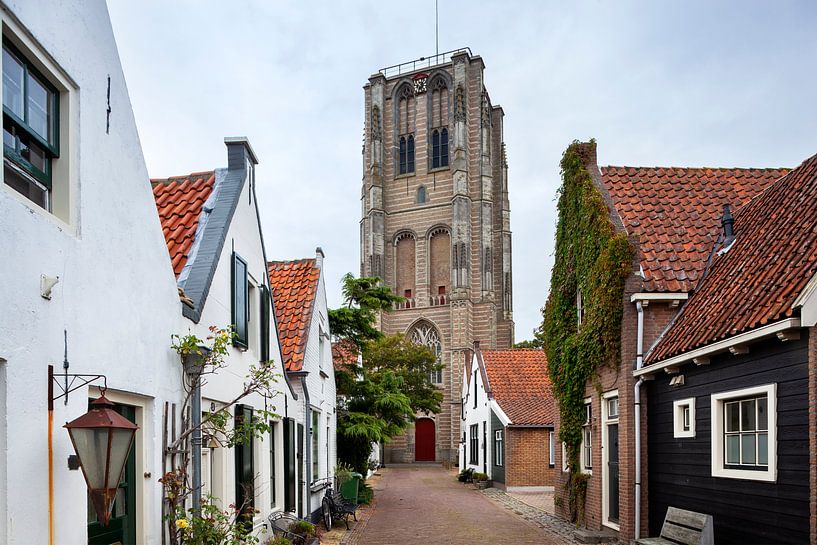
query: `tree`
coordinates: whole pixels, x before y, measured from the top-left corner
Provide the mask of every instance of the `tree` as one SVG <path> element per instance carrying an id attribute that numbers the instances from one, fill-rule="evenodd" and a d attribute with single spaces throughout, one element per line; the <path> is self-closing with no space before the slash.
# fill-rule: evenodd
<path id="1" fill-rule="evenodd" d="M 394 294 L 375 277 L 354 278 L 350 273 L 343 277 L 344 308 L 329 310 L 330 327 L 336 340 L 354 343 L 362 356 L 362 364 L 351 363 L 340 367 L 335 373 L 338 398 L 338 457 L 341 462 L 349 464 L 357 471 L 365 475 L 373 443 L 388 441 L 408 427 L 417 412 L 435 413 L 440 410 L 443 395 L 431 382 L 431 374 L 442 369 L 435 354 L 429 347 L 413 344 L 401 335 L 384 336 L 375 326 L 379 312 L 388 312 L 403 298 Z"/>

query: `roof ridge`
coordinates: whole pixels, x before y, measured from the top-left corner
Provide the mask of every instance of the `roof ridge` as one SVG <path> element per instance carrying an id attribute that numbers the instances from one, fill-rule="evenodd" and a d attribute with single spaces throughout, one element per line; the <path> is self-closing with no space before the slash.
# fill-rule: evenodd
<path id="1" fill-rule="evenodd" d="M 784 170 L 789 171 L 794 170 L 790 167 L 726 167 L 704 166 L 671 166 L 661 165 L 647 166 L 625 165 L 604 165 L 599 168 L 606 169 L 610 168 L 615 169 L 627 169 L 650 170 L 666 169 L 667 170 L 700 170 L 737 171 L 765 171 Z"/>

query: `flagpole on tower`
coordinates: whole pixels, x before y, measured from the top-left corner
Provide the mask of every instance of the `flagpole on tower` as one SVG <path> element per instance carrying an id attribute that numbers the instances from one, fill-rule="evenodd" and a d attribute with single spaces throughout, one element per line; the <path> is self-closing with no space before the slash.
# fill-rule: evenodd
<path id="1" fill-rule="evenodd" d="M 438 0 L 435 0 L 435 35 L 436 51 L 436 55 L 439 55 L 439 28 L 438 5 Z"/>

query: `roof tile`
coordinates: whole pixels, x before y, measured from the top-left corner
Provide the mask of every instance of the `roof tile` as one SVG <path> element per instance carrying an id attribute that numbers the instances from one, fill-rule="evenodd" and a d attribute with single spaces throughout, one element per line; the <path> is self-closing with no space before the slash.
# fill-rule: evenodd
<path id="1" fill-rule="evenodd" d="M 514 425 L 555 425 L 557 409 L 552 395 L 545 352 L 537 349 L 509 349 L 507 350 L 482 350 L 481 352 L 491 391 L 494 398 Z"/>
<path id="2" fill-rule="evenodd" d="M 315 259 L 302 259 L 293 261 L 273 261 L 268 263 L 270 283 L 278 326 L 280 343 L 286 371 L 300 371 L 303 366 L 305 348 L 320 275 L 320 268 L 317 267 Z"/>
<path id="3" fill-rule="evenodd" d="M 185 265 L 193 244 L 203 206 L 212 192 L 215 182 L 215 175 L 213 171 L 193 173 L 189 175 L 172 177 L 165 179 L 152 179 L 151 182 L 159 216 L 174 271 L 178 277 Z"/>
<path id="4" fill-rule="evenodd" d="M 817 273 L 817 154 L 762 192 L 734 214 L 735 241 L 726 253 L 714 257 L 708 275 L 685 305 L 671 326 L 648 355 L 647 363 L 653 363 L 793 315 L 792 305 L 810 279 Z"/>
<path id="5" fill-rule="evenodd" d="M 723 204 L 729 204 L 737 209 L 790 170 L 783 169 L 693 168 L 659 167 L 626 167 L 608 166 L 601 169 L 603 182 L 628 234 L 638 236 L 645 291 L 690 291 L 694 288 L 698 273 L 705 268 L 710 249 L 718 237 Z"/>

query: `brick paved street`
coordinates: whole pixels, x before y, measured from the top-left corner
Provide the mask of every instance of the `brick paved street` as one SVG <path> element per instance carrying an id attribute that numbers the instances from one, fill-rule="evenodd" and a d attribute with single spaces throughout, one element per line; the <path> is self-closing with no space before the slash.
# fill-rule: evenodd
<path id="1" fill-rule="evenodd" d="M 455 474 L 435 465 L 391 465 L 383 470 L 383 477 L 375 487 L 376 506 L 370 519 L 361 529 L 356 528 L 344 543 L 366 545 L 513 545 L 518 544 L 559 545 L 572 542 L 563 535 L 532 520 L 527 520 L 505 501 L 493 501 L 489 495 L 456 481 Z"/>

